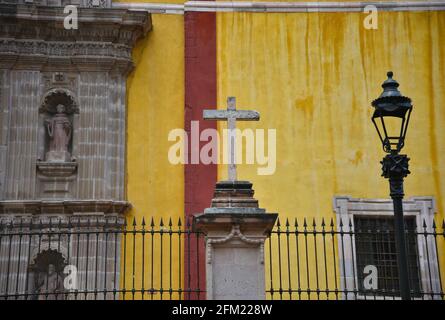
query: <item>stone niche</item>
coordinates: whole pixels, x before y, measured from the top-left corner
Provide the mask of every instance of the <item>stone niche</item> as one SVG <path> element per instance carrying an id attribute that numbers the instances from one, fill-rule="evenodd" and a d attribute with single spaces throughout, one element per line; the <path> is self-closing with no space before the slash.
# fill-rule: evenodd
<path id="1" fill-rule="evenodd" d="M 42 198 L 58 198 L 73 197 L 76 187 L 77 162 L 73 154 L 73 136 L 79 132 L 79 123 L 78 119 L 79 109 L 76 97 L 71 91 L 63 86 L 72 86 L 75 82 L 75 77 L 71 76 L 72 82 L 64 81 L 69 77 L 63 73 L 59 72 L 53 74 L 48 81 L 44 81 L 51 86 L 44 96 L 39 111 L 39 136 L 38 141 L 40 157 L 37 160 L 37 188 L 40 192 L 39 196 Z M 63 108 L 63 110 L 56 110 L 59 108 Z"/>

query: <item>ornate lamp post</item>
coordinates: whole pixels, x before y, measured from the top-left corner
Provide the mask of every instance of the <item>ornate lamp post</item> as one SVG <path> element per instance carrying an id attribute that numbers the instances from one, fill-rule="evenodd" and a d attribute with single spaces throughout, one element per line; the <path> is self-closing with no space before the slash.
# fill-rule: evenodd
<path id="1" fill-rule="evenodd" d="M 405 233 L 402 201 L 404 196 L 403 183 L 404 178 L 410 173 L 408 166 L 409 158 L 403 154 L 399 154 L 404 145 L 407 130 L 412 108 L 411 99 L 407 97 L 402 96 L 398 89 L 399 84 L 392 78 L 393 74 L 391 71 L 387 73 L 388 79 L 382 84 L 383 90 L 382 94 L 371 103 L 375 109 L 372 119 L 377 131 L 383 146 L 383 150 L 388 153 L 381 162 L 382 166 L 382 176 L 389 179 L 390 189 L 390 195 L 393 200 L 394 208 L 394 223 L 399 275 L 399 286 L 402 300 L 410 300 L 410 292 L 408 266 L 407 252 L 405 242 Z"/>

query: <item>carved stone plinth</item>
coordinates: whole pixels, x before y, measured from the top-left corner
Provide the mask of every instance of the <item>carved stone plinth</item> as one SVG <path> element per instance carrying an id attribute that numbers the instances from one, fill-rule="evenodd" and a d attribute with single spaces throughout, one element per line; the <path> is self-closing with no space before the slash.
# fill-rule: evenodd
<path id="1" fill-rule="evenodd" d="M 46 160 L 50 162 L 66 162 L 71 160 L 71 156 L 69 152 L 65 151 L 50 151 L 46 153 Z"/>
<path id="2" fill-rule="evenodd" d="M 258 201 L 253 196 L 252 184 L 247 181 L 224 181 L 216 183 L 215 195 L 212 201 L 212 207 L 205 209 L 204 213 L 194 216 L 194 227 L 206 234 L 206 283 L 207 299 L 224 300 L 230 299 L 257 300 L 265 300 L 264 257 L 264 243 L 273 227 L 277 218 L 277 214 L 266 213 L 265 209 L 258 208 Z"/>
<path id="3" fill-rule="evenodd" d="M 37 162 L 37 172 L 40 195 L 41 198 L 74 198 L 74 189 L 76 181 L 77 162 Z"/>

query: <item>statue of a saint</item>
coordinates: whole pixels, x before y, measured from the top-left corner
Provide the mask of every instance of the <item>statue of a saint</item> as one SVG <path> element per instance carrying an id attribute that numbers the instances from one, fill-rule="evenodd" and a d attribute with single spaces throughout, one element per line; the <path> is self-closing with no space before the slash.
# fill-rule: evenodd
<path id="1" fill-rule="evenodd" d="M 69 145 L 70 143 L 72 131 L 72 126 L 70 121 L 66 113 L 65 106 L 59 103 L 56 108 L 56 114 L 52 118 L 45 120 L 45 127 L 47 131 L 49 138 L 49 149 L 46 155 L 46 161 L 52 161 L 59 162 L 70 161 Z"/>
<path id="2" fill-rule="evenodd" d="M 64 296 L 63 295 L 63 278 L 57 273 L 54 265 L 49 263 L 47 273 L 42 275 L 43 280 L 40 283 L 40 284 L 36 290 L 38 300 L 62 300 Z"/>

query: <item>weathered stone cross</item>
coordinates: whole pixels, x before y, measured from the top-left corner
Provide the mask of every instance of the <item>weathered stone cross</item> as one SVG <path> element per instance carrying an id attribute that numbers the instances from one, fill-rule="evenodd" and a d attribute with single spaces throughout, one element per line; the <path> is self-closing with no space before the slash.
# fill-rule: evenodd
<path id="1" fill-rule="evenodd" d="M 236 97 L 228 97 L 227 102 L 227 110 L 203 110 L 203 117 L 205 120 L 228 121 L 228 157 L 229 161 L 228 172 L 228 181 L 237 181 L 236 162 L 236 156 L 235 152 L 236 146 L 236 120 L 253 121 L 258 121 L 260 117 L 259 113 L 257 111 L 249 110 L 236 110 Z"/>

